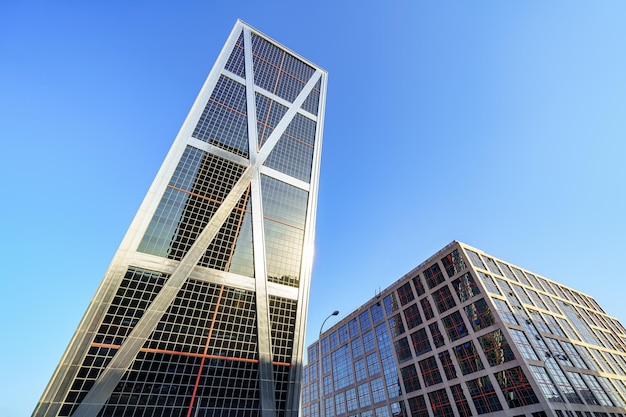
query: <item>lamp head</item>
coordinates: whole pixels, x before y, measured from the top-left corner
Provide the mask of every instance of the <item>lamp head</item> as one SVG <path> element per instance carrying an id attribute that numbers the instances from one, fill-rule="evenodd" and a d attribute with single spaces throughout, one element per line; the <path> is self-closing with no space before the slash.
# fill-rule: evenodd
<path id="1" fill-rule="evenodd" d="M 335 316 L 336 316 L 340 313 L 338 312 L 340 311 L 336 310 L 330 315 Z"/>

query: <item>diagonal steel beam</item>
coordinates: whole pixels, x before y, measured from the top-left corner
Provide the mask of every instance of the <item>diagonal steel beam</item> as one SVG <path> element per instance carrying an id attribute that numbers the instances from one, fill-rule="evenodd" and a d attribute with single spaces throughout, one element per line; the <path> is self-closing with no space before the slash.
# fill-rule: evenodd
<path id="1" fill-rule="evenodd" d="M 154 330 L 210 244 L 226 221 L 242 195 L 251 183 L 257 183 L 258 201 L 260 201 L 260 168 L 322 75 L 321 71 L 317 70 L 300 93 L 257 154 L 255 149 L 250 149 L 251 162 L 242 175 L 176 268 L 161 290 L 110 362 L 75 411 L 72 417 L 95 417 L 109 398 L 126 371 L 129 368 L 147 339 Z M 257 285 L 257 290 L 261 290 L 264 305 L 262 309 L 267 316 L 263 320 L 267 326 L 269 319 L 269 308 L 267 304 L 266 276 L 265 272 L 264 257 L 259 260 L 255 253 L 255 275 L 262 272 L 262 276 L 256 276 L 256 280 L 261 282 L 262 286 Z M 271 371 L 271 346 L 268 340 L 268 345 L 262 348 L 264 358 L 269 354 L 269 367 Z M 253 86 L 253 72 L 246 71 L 246 85 L 251 76 Z M 256 111 L 252 110 L 255 123 L 253 134 L 256 138 Z M 257 262 L 263 262 L 262 270 L 256 268 Z M 264 375 L 265 386 L 272 382 Z M 266 403 L 261 406 L 266 410 L 270 405 Z M 267 394 L 271 396 L 273 389 L 273 383 L 271 389 Z M 257 211 L 263 208 L 257 203 Z M 262 238 L 262 221 L 261 219 L 260 224 Z M 265 245 L 262 239 L 260 244 Z"/>

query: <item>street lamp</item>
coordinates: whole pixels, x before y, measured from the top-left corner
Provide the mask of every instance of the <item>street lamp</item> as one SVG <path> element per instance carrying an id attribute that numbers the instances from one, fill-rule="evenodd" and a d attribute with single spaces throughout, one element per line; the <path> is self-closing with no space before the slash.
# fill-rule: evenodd
<path id="1" fill-rule="evenodd" d="M 318 340 L 318 391 L 319 409 L 319 413 L 320 417 L 324 417 L 324 411 L 322 402 L 323 386 L 322 363 L 322 359 L 321 338 L 323 330 L 324 325 L 329 318 L 333 316 L 337 316 L 340 311 L 336 310 L 330 314 L 323 322 L 320 328 Z"/>

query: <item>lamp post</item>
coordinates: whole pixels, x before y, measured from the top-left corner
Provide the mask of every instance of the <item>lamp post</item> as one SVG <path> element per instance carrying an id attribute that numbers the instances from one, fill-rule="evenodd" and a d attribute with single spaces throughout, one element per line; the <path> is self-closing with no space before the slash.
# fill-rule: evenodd
<path id="1" fill-rule="evenodd" d="M 321 338 L 324 326 L 327 320 L 333 316 L 337 316 L 340 312 L 337 310 L 335 310 L 324 320 L 320 328 L 318 340 L 318 391 L 319 409 L 319 413 L 320 417 L 324 417 L 324 412 L 322 400 L 323 388 L 322 358 L 322 350 L 321 345 L 322 341 Z"/>

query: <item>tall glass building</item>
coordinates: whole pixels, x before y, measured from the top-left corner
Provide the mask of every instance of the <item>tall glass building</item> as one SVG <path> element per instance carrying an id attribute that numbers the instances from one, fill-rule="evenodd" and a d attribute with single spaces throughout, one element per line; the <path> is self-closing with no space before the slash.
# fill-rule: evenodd
<path id="1" fill-rule="evenodd" d="M 606 314 L 593 298 L 459 242 L 452 242 L 324 333 L 308 350 L 308 363 L 303 372 L 302 417 L 465 417 L 482 415 L 516 417 L 624 417 L 626 413 L 626 329 L 618 320 Z"/>
<path id="2" fill-rule="evenodd" d="M 299 404 L 304 336 L 312 258 L 327 72 L 242 22 L 237 22 L 202 88 L 35 411 L 34 416 L 106 417 L 111 416 L 180 416 L 193 417 L 226 416 L 297 416 Z"/>

